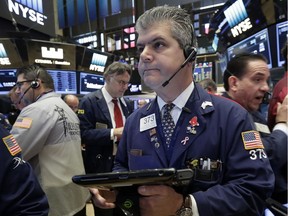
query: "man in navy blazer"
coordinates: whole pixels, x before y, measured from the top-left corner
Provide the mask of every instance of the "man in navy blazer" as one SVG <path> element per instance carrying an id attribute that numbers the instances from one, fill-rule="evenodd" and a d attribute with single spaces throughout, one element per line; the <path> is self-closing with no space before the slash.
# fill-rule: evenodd
<path id="1" fill-rule="evenodd" d="M 275 175 L 275 186 L 272 198 L 283 204 L 288 203 L 287 196 L 287 148 L 288 126 L 287 122 L 288 104 L 288 97 L 278 106 L 275 125 L 270 132 L 265 115 L 259 112 L 259 109 L 265 94 L 269 91 L 268 81 L 270 77 L 270 72 L 267 63 L 267 59 L 260 54 L 248 53 L 242 53 L 237 55 L 228 62 L 226 71 L 224 73 L 224 87 L 226 91 L 223 96 L 231 99 L 237 102 L 249 112 L 252 120 L 255 125 L 256 130 L 260 133 L 266 152 Z"/>
<path id="2" fill-rule="evenodd" d="M 135 28 L 138 34 L 137 47 L 140 55 L 138 67 L 139 73 L 145 84 L 156 92 L 157 96 L 155 100 L 134 112 L 128 117 L 115 159 L 113 171 L 164 168 L 172 168 L 179 169 L 190 168 L 194 171 L 194 175 L 189 186 L 182 188 L 176 188 L 166 184 L 142 185 L 137 188 L 138 198 L 138 209 L 141 216 L 162 216 L 173 215 L 182 216 L 186 215 L 205 216 L 231 215 L 235 216 L 252 215 L 261 215 L 265 207 L 264 201 L 272 192 L 274 181 L 274 176 L 258 132 L 253 129 L 247 111 L 237 104 L 225 98 L 209 94 L 193 81 L 193 70 L 196 53 L 194 33 L 191 24 L 190 15 L 181 8 L 166 6 L 159 6 L 146 11 L 138 18 Z M 109 192 L 109 197 L 103 195 L 99 189 L 91 189 L 94 204 L 103 208 L 113 208 L 118 203 L 113 201 L 113 193 Z M 164 128 L 168 126 L 164 122 L 169 122 L 171 137 Z M 171 118 L 167 118 L 170 112 Z"/>
<path id="3" fill-rule="evenodd" d="M 119 128 L 115 128 L 114 113 L 114 104 L 110 101 L 113 99 L 117 99 L 122 113 L 124 122 L 133 109 L 131 102 L 123 97 L 124 92 L 127 90 L 132 71 L 129 65 L 118 62 L 114 62 L 104 71 L 105 84 L 103 88 L 94 92 L 85 95 L 81 100 L 78 113 L 80 120 L 80 124 L 82 143 L 85 144 L 86 154 L 86 172 L 91 173 L 108 172 L 112 170 L 114 156 L 116 152 L 117 144 L 122 135 L 123 127 Z"/>
<path id="4" fill-rule="evenodd" d="M 113 164 L 115 155 L 117 150 L 117 146 L 122 135 L 123 127 L 116 127 L 116 123 L 114 119 L 114 105 L 112 101 L 113 99 L 117 99 L 121 111 L 123 124 L 125 122 L 127 117 L 133 110 L 133 106 L 131 102 L 123 97 L 124 92 L 127 90 L 132 71 L 131 67 L 125 63 L 115 62 L 108 66 L 104 73 L 105 83 L 104 87 L 101 89 L 86 95 L 81 99 L 79 107 L 78 114 L 80 121 L 80 126 L 82 143 L 85 145 L 85 155 L 84 160 L 85 168 L 87 173 L 93 173 L 108 172 L 112 171 Z M 97 210 L 97 216 L 102 214 L 100 209 Z M 113 215 L 113 213 L 103 213 L 103 215 Z"/>

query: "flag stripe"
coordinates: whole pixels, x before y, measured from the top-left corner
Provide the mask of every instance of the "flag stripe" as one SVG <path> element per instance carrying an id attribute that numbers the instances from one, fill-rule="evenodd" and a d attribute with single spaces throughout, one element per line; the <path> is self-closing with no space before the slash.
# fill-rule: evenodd
<path id="1" fill-rule="evenodd" d="M 21 149 L 14 137 L 12 135 L 8 135 L 10 136 L 5 137 L 2 139 L 6 146 L 12 156 L 16 155 L 17 153 L 21 152 Z"/>

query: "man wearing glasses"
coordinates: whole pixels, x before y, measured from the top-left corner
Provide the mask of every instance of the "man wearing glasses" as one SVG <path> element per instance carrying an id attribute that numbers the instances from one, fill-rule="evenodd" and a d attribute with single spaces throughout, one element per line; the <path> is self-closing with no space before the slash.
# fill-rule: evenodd
<path id="1" fill-rule="evenodd" d="M 49 216 L 63 215 L 86 215 L 85 211 L 86 203 L 90 196 L 89 192 L 86 188 L 80 187 L 74 184 L 71 179 L 75 173 L 85 173 L 80 147 L 81 143 L 79 120 L 77 116 L 65 102 L 61 99 L 61 95 L 54 92 L 54 82 L 50 74 L 42 67 L 35 65 L 30 65 L 19 69 L 16 71 L 17 82 L 15 86 L 15 94 L 20 95 L 17 103 L 25 102 L 25 106 L 21 111 L 12 128 L 11 133 L 19 144 L 22 150 L 23 159 L 30 163 L 35 173 L 44 192 L 46 193 L 50 207 L 49 212 Z"/>
<path id="2" fill-rule="evenodd" d="M 132 71 L 131 67 L 125 63 L 115 62 L 108 66 L 104 73 L 105 84 L 103 88 L 94 92 L 87 94 L 81 99 L 78 114 L 80 121 L 80 126 L 82 142 L 85 146 L 86 153 L 85 164 L 86 172 L 88 173 L 111 172 L 117 148 L 117 145 L 122 135 L 124 123 L 127 117 L 133 110 L 132 103 L 123 98 L 124 92 L 127 90 Z M 95 211 L 95 215 L 99 216 L 104 215 L 114 215 L 112 209 L 106 210 L 96 208 Z"/>

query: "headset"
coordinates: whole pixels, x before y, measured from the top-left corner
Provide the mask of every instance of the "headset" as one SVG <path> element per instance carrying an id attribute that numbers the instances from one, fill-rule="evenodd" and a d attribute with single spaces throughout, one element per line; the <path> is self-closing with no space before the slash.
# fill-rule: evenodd
<path id="1" fill-rule="evenodd" d="M 186 45 L 183 50 L 184 54 L 185 60 L 181 65 L 174 73 L 171 77 L 162 84 L 162 87 L 164 87 L 168 85 L 169 83 L 173 78 L 188 62 L 192 62 L 195 61 L 197 53 L 197 49 L 192 45 L 196 44 L 196 39 L 194 35 L 194 30 L 193 25 L 189 25 L 191 26 L 192 44 L 190 45 Z"/>
<path id="2" fill-rule="evenodd" d="M 184 48 L 184 54 L 185 60 L 183 64 L 185 63 L 186 65 L 186 63 L 195 61 L 197 53 L 197 49 L 195 48 L 197 43 L 196 36 L 195 38 L 194 32 L 194 28 L 192 24 L 190 25 L 191 31 L 191 43 L 190 45 L 186 45 Z"/>
<path id="3" fill-rule="evenodd" d="M 32 89 L 36 89 L 40 86 L 40 82 L 38 80 L 40 73 L 40 69 L 38 68 L 36 72 L 36 74 L 35 78 L 30 84 L 30 85 Z"/>

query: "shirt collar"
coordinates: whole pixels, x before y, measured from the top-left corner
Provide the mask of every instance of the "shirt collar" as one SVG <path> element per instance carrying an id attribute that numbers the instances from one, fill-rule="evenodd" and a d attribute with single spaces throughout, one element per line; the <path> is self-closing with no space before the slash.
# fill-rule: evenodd
<path id="1" fill-rule="evenodd" d="M 107 103 L 112 102 L 113 97 L 109 94 L 105 87 L 105 86 L 101 89 L 103 94 L 103 95 Z"/>
<path id="2" fill-rule="evenodd" d="M 184 107 L 188 100 L 191 94 L 194 89 L 194 82 L 192 81 L 188 87 L 172 102 L 175 106 L 176 107 L 182 110 L 183 106 Z M 157 98 L 157 102 L 160 110 L 162 110 L 163 106 L 166 104 L 164 100 L 158 96 Z"/>
<path id="3" fill-rule="evenodd" d="M 113 98 L 106 89 L 105 86 L 101 89 L 101 90 L 105 100 L 107 103 L 113 103 L 112 100 Z M 127 105 L 123 97 L 119 98 L 117 98 L 118 100 L 122 102 L 123 105 L 124 103 L 124 106 L 128 106 Z"/>

